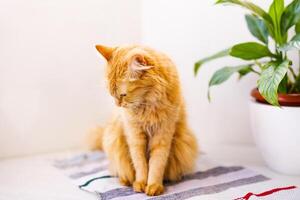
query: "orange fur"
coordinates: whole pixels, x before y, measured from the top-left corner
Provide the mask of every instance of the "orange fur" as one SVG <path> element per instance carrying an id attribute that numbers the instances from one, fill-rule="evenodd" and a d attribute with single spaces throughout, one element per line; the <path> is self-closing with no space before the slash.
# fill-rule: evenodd
<path id="1" fill-rule="evenodd" d="M 179 80 L 176 68 L 172 61 L 165 55 L 159 52 L 149 48 L 141 46 L 124 46 L 113 48 L 97 45 L 96 48 L 107 60 L 107 76 L 109 92 L 114 98 L 116 103 L 119 107 L 110 121 L 103 129 L 99 130 L 98 137 L 94 136 L 94 147 L 102 148 L 107 154 L 110 161 L 111 172 L 119 176 L 120 182 L 125 185 L 132 185 L 135 191 L 140 192 L 144 192 L 148 195 L 160 195 L 163 191 L 163 180 L 175 181 L 180 180 L 183 175 L 192 171 L 194 166 L 198 151 L 196 139 L 187 125 L 185 107 L 181 92 Z"/>

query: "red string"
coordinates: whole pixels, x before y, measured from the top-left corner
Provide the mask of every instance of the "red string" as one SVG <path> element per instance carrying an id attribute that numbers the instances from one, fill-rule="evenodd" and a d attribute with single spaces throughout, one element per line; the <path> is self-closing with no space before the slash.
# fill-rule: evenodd
<path id="1" fill-rule="evenodd" d="M 295 186 L 288 186 L 290 187 L 275 188 L 271 190 L 267 191 L 257 194 L 255 194 L 251 192 L 247 193 L 244 197 L 241 197 L 234 200 L 250 200 L 248 199 L 252 196 L 262 197 L 260 196 L 266 196 L 274 193 L 279 191 L 286 190 L 294 189 L 297 187 Z"/>

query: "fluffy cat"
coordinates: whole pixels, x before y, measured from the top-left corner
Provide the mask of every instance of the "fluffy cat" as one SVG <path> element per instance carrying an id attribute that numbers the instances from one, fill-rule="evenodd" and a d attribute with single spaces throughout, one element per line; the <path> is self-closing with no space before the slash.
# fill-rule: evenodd
<path id="1" fill-rule="evenodd" d="M 96 45 L 96 48 L 107 61 L 106 71 L 106 75 L 109 91 L 115 102 L 118 107 L 114 115 L 105 127 L 96 129 L 91 140 L 94 148 L 104 150 L 107 155 L 110 162 L 110 169 L 114 175 L 118 176 L 121 184 L 129 186 L 133 186 L 134 191 L 139 192 L 144 192 L 150 196 L 162 194 L 164 190 L 163 180 L 174 181 L 180 180 L 182 176 L 192 171 L 194 166 L 198 151 L 196 139 L 187 125 L 185 106 L 181 92 L 179 80 L 175 65 L 166 55 L 152 49 L 142 46 L 135 45 L 129 46 L 122 46 L 113 48 L 100 45 Z"/>

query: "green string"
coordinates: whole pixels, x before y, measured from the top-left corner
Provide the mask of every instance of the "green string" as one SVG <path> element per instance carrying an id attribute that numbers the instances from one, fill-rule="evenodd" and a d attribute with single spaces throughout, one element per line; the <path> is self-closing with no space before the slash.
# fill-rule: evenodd
<path id="1" fill-rule="evenodd" d="M 92 182 L 99 179 L 109 178 L 113 178 L 114 176 L 107 175 L 105 176 L 98 177 L 91 179 L 85 183 L 79 186 L 79 188 L 86 187 L 87 186 Z"/>

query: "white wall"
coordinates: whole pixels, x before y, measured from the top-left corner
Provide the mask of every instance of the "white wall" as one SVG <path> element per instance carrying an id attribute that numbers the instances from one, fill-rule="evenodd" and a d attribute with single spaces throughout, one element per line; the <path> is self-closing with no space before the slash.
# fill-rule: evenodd
<path id="1" fill-rule="evenodd" d="M 236 43 L 256 40 L 248 33 L 243 15 L 246 11 L 236 7 L 226 6 L 215 6 L 213 0 L 127 0 L 88 0 L 84 1 L 74 0 L 29 0 L 25 1 L 11 0 L 0 0 L 0 142 L 0 157 L 58 150 L 79 146 L 88 130 L 96 124 L 102 123 L 108 118 L 112 106 L 112 102 L 105 88 L 103 81 L 103 60 L 94 49 L 94 44 L 99 43 L 114 45 L 125 43 L 143 43 L 163 51 L 171 56 L 178 65 L 188 109 L 190 123 L 204 149 L 221 143 L 232 144 L 252 144 L 248 113 L 249 92 L 255 86 L 256 78 L 253 74 L 238 82 L 236 76 L 219 87 L 211 88 L 212 103 L 208 103 L 206 96 L 208 81 L 215 70 L 226 65 L 242 63 L 236 59 L 225 59 L 208 64 L 201 69 L 196 79 L 193 75 L 193 65 L 196 60 Z M 266 7 L 272 0 L 262 1 L 256 0 L 255 2 Z"/>
<path id="2" fill-rule="evenodd" d="M 97 43 L 101 43 L 113 45 L 123 43 L 137 43 L 141 39 L 140 16 L 140 5 L 139 0 L 124 1 L 120 0 L 88 0 L 84 1 L 74 0 L 29 0 L 25 1 L 13 0 L 0 0 L 0 7 L 0 102 L 0 157 L 52 151 L 74 147 L 80 144 L 88 129 L 105 120 L 111 111 L 111 100 L 108 96 L 103 83 L 103 72 L 101 68 L 105 61 L 100 57 L 93 46 Z"/>
<path id="3" fill-rule="evenodd" d="M 211 89 L 212 103 L 208 102 L 207 97 L 208 81 L 214 71 L 224 66 L 229 65 L 242 63 L 243 61 L 236 59 L 223 59 L 208 64 L 199 71 L 199 75 L 195 78 L 193 75 L 193 65 L 195 61 L 218 51 L 229 47 L 237 43 L 256 40 L 248 32 L 244 18 L 245 10 L 238 7 L 230 6 L 214 5 L 215 1 L 209 0 L 174 0 L 170 1 L 164 0 L 144 0 L 142 14 L 142 27 L 143 43 L 161 50 L 169 54 L 177 64 L 179 69 L 187 103 L 190 123 L 197 135 L 201 144 L 204 148 L 210 145 L 214 145 L 222 143 L 231 144 L 241 143 L 246 144 L 252 144 L 253 141 L 251 137 L 248 110 L 248 103 L 251 98 L 249 94 L 251 89 L 255 87 L 256 83 L 256 76 L 252 75 L 245 77 L 241 81 L 237 81 L 237 76 L 232 77 L 229 81 L 222 85 Z M 253 1 L 264 7 L 268 6 L 271 0 L 263 1 Z"/>

